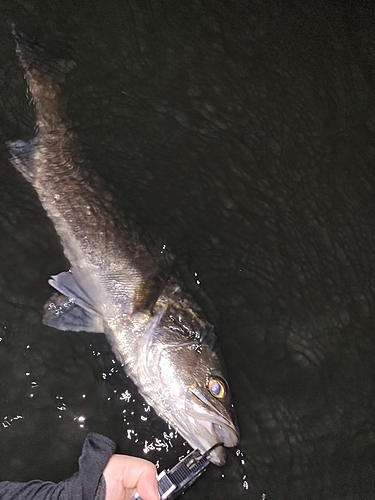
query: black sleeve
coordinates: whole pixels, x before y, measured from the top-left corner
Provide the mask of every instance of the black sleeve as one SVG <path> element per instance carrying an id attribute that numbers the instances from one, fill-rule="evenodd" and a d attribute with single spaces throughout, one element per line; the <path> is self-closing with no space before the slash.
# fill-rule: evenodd
<path id="1" fill-rule="evenodd" d="M 82 453 L 79 459 L 79 471 L 69 479 L 56 484 L 52 482 L 45 482 L 37 480 L 25 483 L 17 483 L 6 481 L 0 483 L 0 500 L 42 500 L 46 499 L 53 500 L 105 500 L 105 482 L 102 473 L 109 459 L 115 451 L 115 443 L 108 438 L 95 433 L 89 433 L 83 445 Z"/>

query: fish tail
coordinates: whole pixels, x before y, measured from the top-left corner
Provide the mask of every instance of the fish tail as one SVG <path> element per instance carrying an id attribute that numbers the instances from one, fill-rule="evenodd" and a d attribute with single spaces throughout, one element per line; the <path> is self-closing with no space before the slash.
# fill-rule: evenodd
<path id="1" fill-rule="evenodd" d="M 64 83 L 66 75 L 75 65 L 74 61 L 61 59 L 51 59 L 45 48 L 38 44 L 13 25 L 12 32 L 16 42 L 16 52 L 24 71 L 24 75 L 35 107 L 39 132 L 47 131 L 47 133 L 56 132 L 62 128 L 66 130 L 66 123 L 63 127 L 62 117 L 66 114 L 62 110 L 63 104 L 61 97 L 61 84 Z"/>

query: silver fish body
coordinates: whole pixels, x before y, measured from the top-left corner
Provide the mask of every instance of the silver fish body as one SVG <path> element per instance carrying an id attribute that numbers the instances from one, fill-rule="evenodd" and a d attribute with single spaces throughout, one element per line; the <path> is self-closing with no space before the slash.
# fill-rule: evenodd
<path id="1" fill-rule="evenodd" d="M 65 254 L 71 265 L 71 269 L 51 278 L 49 282 L 58 291 L 46 305 L 44 323 L 60 329 L 98 331 L 106 334 L 118 359 L 124 363 L 127 374 L 133 379 L 145 400 L 194 447 L 204 452 L 218 442 L 230 448 L 238 443 L 238 430 L 233 420 L 233 411 L 223 365 L 212 326 L 206 321 L 197 305 L 173 278 L 166 276 L 145 248 L 132 224 L 119 209 L 112 195 L 107 191 L 98 177 L 86 168 L 86 161 L 68 125 L 61 95 L 61 85 L 73 63 L 61 61 L 50 61 L 43 50 L 14 28 L 18 54 L 35 108 L 37 124 L 37 136 L 30 144 L 19 141 L 9 144 L 13 164 L 34 187 L 61 240 Z M 217 447 L 210 456 L 211 462 L 221 465 L 226 462 L 223 447 Z"/>

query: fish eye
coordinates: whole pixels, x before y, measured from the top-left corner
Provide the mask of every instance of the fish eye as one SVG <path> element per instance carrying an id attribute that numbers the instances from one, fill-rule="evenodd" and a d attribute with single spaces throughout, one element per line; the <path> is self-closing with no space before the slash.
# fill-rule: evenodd
<path id="1" fill-rule="evenodd" d="M 210 377 L 208 381 L 207 387 L 211 394 L 213 396 L 218 399 L 220 399 L 224 398 L 227 392 L 227 389 L 226 384 L 221 378 L 215 377 Z"/>

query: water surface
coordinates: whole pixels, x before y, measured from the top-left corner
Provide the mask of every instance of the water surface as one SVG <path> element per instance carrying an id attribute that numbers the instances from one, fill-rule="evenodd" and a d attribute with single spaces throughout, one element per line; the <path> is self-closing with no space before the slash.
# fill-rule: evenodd
<path id="1" fill-rule="evenodd" d="M 178 255 L 178 271 L 215 326 L 227 365 L 241 433 L 240 446 L 229 451 L 226 468 L 212 467 L 186 495 L 186 499 L 234 499 L 370 498 L 374 489 L 374 259 L 374 95 L 373 10 L 364 4 L 307 2 L 285 9 L 277 2 L 175 2 L 99 1 L 92 3 L 3 0 L 0 10 L 0 237 L 0 480 L 63 479 L 75 472 L 84 436 L 93 430 L 114 438 L 121 452 L 149 458 L 162 468 L 172 466 L 189 447 L 144 404 L 101 335 L 62 333 L 41 325 L 43 304 L 52 293 L 46 279 L 68 267 L 57 237 L 32 188 L 10 166 L 5 141 L 33 136 L 34 121 L 10 31 L 11 22 L 47 46 L 54 55 L 72 58 L 76 63 L 64 90 L 73 127 L 94 169 L 110 184 L 127 214 L 138 223 L 145 235 Z"/>

